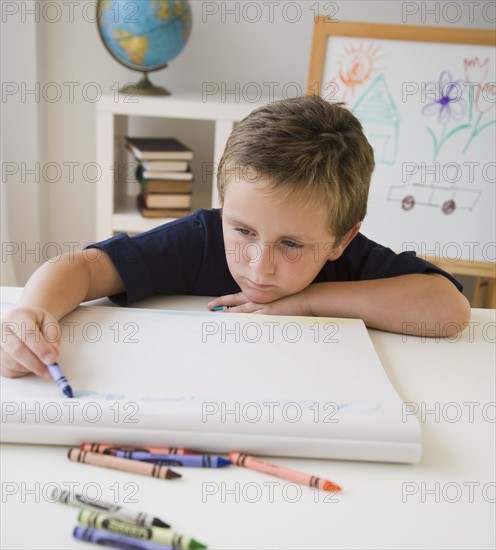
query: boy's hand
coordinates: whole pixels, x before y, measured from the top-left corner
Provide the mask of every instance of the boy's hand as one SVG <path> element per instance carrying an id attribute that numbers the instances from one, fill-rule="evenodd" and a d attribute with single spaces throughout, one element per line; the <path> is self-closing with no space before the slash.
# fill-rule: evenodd
<path id="1" fill-rule="evenodd" d="M 298 293 L 284 297 L 269 303 L 257 303 L 249 301 L 242 292 L 223 296 L 216 298 L 207 304 L 208 307 L 211 311 L 214 307 L 225 306 L 229 308 L 222 311 L 225 313 L 253 313 L 269 315 L 284 315 L 313 316 L 304 295 L 305 290 Z"/>
<path id="2" fill-rule="evenodd" d="M 60 352 L 59 338 L 61 333 L 60 327 L 55 317 L 43 309 L 36 307 L 19 307 L 9 311 L 1 320 L 1 330 L 2 334 L 0 354 L 0 374 L 6 377 L 13 378 L 32 373 L 47 379 L 52 379 L 45 365 L 55 362 Z"/>

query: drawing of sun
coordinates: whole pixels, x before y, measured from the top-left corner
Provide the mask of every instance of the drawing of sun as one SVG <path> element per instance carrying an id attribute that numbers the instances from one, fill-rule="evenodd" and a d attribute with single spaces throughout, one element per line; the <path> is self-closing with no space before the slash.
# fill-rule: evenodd
<path id="1" fill-rule="evenodd" d="M 347 47 L 341 59 L 338 63 L 339 78 L 344 86 L 344 91 L 343 100 L 346 100 L 347 93 L 351 91 L 351 97 L 354 98 L 355 94 L 355 89 L 367 82 L 376 71 L 381 70 L 377 65 L 377 61 L 385 55 L 379 55 L 380 51 L 380 47 L 370 42 L 366 48 L 362 41 L 358 47 L 351 45 Z"/>

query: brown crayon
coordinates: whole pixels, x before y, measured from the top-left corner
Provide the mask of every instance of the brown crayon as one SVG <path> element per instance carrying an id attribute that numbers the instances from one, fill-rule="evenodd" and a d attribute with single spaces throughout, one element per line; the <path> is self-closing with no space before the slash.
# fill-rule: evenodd
<path id="1" fill-rule="evenodd" d="M 68 451 L 68 458 L 73 461 L 129 472 L 162 479 L 173 479 L 182 477 L 182 475 L 165 466 L 161 466 L 154 464 L 147 463 L 96 453 L 81 450 L 76 448 L 73 448 Z"/>
<path id="2" fill-rule="evenodd" d="M 169 447 L 142 445 L 125 445 L 105 443 L 93 443 L 83 442 L 80 446 L 80 451 L 88 451 L 103 454 L 112 455 L 118 451 L 134 451 L 147 452 L 157 454 L 171 454 L 190 455 L 199 454 L 195 452 L 184 448 Z"/>

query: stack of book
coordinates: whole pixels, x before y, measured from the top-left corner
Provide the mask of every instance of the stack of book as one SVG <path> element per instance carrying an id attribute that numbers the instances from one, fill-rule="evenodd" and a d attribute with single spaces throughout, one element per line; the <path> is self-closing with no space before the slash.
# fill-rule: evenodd
<path id="1" fill-rule="evenodd" d="M 137 198 L 138 207 L 143 217 L 180 217 L 191 213 L 191 200 L 193 175 L 187 162 L 193 159 L 193 151 L 175 138 L 144 138 L 126 137 L 126 146 L 132 153 L 139 164 L 136 173 L 136 177 L 141 187 L 141 191 Z"/>

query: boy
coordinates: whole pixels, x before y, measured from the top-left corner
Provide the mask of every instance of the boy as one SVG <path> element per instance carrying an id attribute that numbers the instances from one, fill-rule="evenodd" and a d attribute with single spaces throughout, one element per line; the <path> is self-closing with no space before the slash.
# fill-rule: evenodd
<path id="1" fill-rule="evenodd" d="M 34 273 L 24 291 L 19 307 L 8 313 L 4 319 L 18 324 L 25 323 L 25 341 L 11 337 L 2 339 L 1 375 L 12 377 L 31 373 L 50 378 L 45 365 L 54 361 L 59 353 L 59 344 L 29 335 L 29 331 L 57 321 L 84 301 L 109 295 L 119 305 L 129 304 L 153 294 L 188 294 L 218 296 L 207 304 L 208 308 L 231 306 L 226 312 L 237 312 L 362 318 L 368 326 L 401 333 L 405 323 L 429 334 L 450 335 L 469 320 L 470 310 L 459 283 L 447 274 L 409 253 L 396 254 L 361 235 L 359 229 L 366 212 L 369 185 L 374 165 L 373 152 L 357 119 L 341 105 L 329 103 L 318 97 L 307 96 L 272 103 L 256 110 L 240 123 L 230 137 L 218 169 L 218 187 L 223 210 L 203 210 L 135 237 L 120 234 L 75 255 L 66 255 L 47 263 Z"/>

